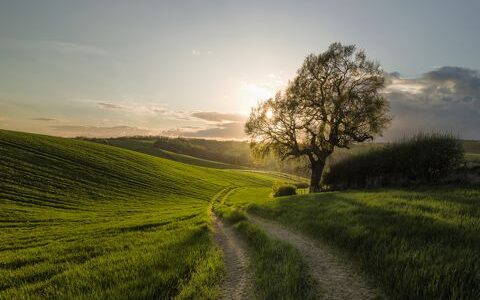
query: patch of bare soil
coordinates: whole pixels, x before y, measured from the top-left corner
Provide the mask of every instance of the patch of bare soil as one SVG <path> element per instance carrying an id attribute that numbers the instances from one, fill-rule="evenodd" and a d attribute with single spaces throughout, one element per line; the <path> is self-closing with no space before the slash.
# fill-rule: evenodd
<path id="1" fill-rule="evenodd" d="M 340 258 L 328 247 L 312 239 L 278 224 L 259 217 L 250 215 L 249 220 L 258 226 L 268 234 L 275 238 L 285 241 L 295 247 L 300 251 L 309 267 L 311 273 L 318 283 L 321 294 L 321 299 L 376 299 L 383 298 L 380 292 L 375 289 L 371 288 L 363 277 L 356 273 L 352 265 Z"/>
<path id="2" fill-rule="evenodd" d="M 248 250 L 243 240 L 241 240 L 237 233 L 232 227 L 227 225 L 221 220 L 213 216 L 213 220 L 215 228 L 215 239 L 223 251 L 226 270 L 226 275 L 223 281 L 222 286 L 223 299 L 231 299 L 235 300 L 246 299 L 253 299 L 253 288 L 251 277 L 248 268 L 249 263 Z"/>

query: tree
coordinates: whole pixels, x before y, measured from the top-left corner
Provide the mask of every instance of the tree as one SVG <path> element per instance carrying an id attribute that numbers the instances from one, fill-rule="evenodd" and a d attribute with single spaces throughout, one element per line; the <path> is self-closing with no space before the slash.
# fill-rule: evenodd
<path id="1" fill-rule="evenodd" d="M 311 173 L 310 192 L 320 191 L 320 182 L 327 158 L 331 155 L 336 147 L 349 148 L 352 144 L 372 140 L 374 136 L 380 135 L 389 122 L 389 104 L 381 93 L 385 79 L 379 64 L 367 58 L 363 50 L 357 50 L 355 45 L 345 45 L 334 43 L 329 46 L 328 50 L 318 55 L 311 54 L 306 57 L 295 78 L 288 85 L 284 92 L 278 91 L 275 97 L 260 103 L 252 111 L 244 129 L 251 140 L 251 149 L 256 156 L 265 156 L 272 152 L 282 160 L 304 156 L 308 157 Z"/>

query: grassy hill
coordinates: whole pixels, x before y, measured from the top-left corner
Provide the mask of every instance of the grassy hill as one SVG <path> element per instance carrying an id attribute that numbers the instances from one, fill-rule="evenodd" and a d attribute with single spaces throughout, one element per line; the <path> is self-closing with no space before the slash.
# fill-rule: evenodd
<path id="1" fill-rule="evenodd" d="M 192 291 L 204 298 L 215 297 L 217 280 L 222 274 L 221 254 L 211 239 L 208 216 L 211 197 L 226 186 L 268 186 L 273 178 L 267 174 L 219 170 L 192 166 L 119 148 L 83 141 L 6 131 L 0 133 L 0 250 L 0 299 L 48 298 L 115 299 L 129 297 L 137 299 L 152 298 L 187 298 Z"/>
<path id="2" fill-rule="evenodd" d="M 166 150 L 154 145 L 156 144 L 158 138 L 140 137 L 121 137 L 123 138 L 99 139 L 87 139 L 94 142 L 95 142 L 127 149 L 167 159 L 197 166 L 222 169 L 238 169 L 245 168 L 245 166 L 236 165 L 217 161 L 204 159 L 197 157 Z"/>
<path id="3" fill-rule="evenodd" d="M 336 192 L 313 195 L 271 198 L 271 182 L 276 179 L 295 180 L 299 178 L 280 174 L 199 167 L 201 160 L 191 158 L 197 166 L 178 162 L 186 157 L 151 149 L 151 140 L 122 141 L 117 147 L 91 142 L 0 130 L 0 260 L 0 299 L 142 299 L 165 298 L 190 299 L 194 295 L 202 299 L 213 299 L 219 294 L 217 286 L 223 275 L 223 263 L 220 251 L 212 240 L 209 213 L 213 199 L 228 188 L 237 187 L 225 197 L 225 204 L 232 208 L 249 207 L 249 211 L 281 222 L 348 253 L 375 282 L 393 298 L 474 298 L 480 296 L 479 281 L 480 262 L 478 187 L 444 187 L 407 191 L 398 189 Z M 255 257 L 262 253 L 263 266 L 278 265 L 279 253 L 291 253 L 281 259 L 294 269 L 299 267 L 298 255 L 273 241 L 269 251 L 255 249 Z M 270 286 L 271 274 L 284 274 L 285 269 L 263 268 L 265 283 Z M 150 151 L 160 158 L 140 153 Z M 205 166 L 214 167 L 211 162 L 204 162 Z"/>

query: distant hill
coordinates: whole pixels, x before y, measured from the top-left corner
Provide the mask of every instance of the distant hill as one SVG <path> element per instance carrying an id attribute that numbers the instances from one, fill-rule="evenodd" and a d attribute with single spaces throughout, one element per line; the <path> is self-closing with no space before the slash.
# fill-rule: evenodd
<path id="1" fill-rule="evenodd" d="M 168 151 L 167 147 L 164 148 L 156 146 L 157 137 L 119 137 L 121 138 L 98 139 L 86 139 L 86 140 L 108 145 L 119 147 L 155 156 L 193 165 L 212 168 L 223 169 L 239 169 L 247 167 L 245 166 L 238 165 L 212 160 L 204 159 L 199 156 L 196 157 L 186 154 L 190 152 L 183 153 L 174 148 L 173 151 Z"/>
<path id="2" fill-rule="evenodd" d="M 224 141 L 189 138 L 174 138 L 158 136 L 159 137 L 127 137 L 104 139 L 87 139 L 96 142 L 116 146 L 164 158 L 166 158 L 195 165 L 221 169 L 250 168 L 287 173 L 299 176 L 309 176 L 308 161 L 305 159 L 294 159 L 283 162 L 279 162 L 273 156 L 263 160 L 255 160 L 251 155 L 248 142 L 244 141 Z M 381 147 L 386 143 L 366 143 L 362 144 L 354 145 L 349 149 L 336 149 L 327 162 L 330 163 L 340 160 L 348 156 L 372 149 L 372 148 Z M 480 141 L 463 141 L 464 147 L 466 151 L 466 159 L 471 162 L 480 160 Z"/>

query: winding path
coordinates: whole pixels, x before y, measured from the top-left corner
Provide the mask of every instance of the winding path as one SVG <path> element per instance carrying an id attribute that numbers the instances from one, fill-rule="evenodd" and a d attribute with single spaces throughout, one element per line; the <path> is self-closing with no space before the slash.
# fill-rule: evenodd
<path id="1" fill-rule="evenodd" d="M 309 267 L 311 273 L 318 283 L 321 294 L 321 299 L 380 299 L 384 297 L 379 292 L 368 285 L 365 279 L 355 272 L 353 267 L 347 263 L 341 260 L 327 247 L 322 245 L 318 242 L 278 224 L 250 214 L 249 220 L 258 226 L 268 234 L 273 237 L 287 242 L 299 250 Z"/>
<path id="2" fill-rule="evenodd" d="M 226 275 L 223 280 L 222 287 L 223 299 L 244 300 L 251 299 L 253 298 L 251 277 L 250 276 L 248 268 L 249 262 L 248 251 L 244 242 L 239 238 L 237 233 L 232 227 L 227 225 L 221 220 L 214 215 L 212 215 L 215 231 L 215 240 L 221 248 L 223 252 L 226 271 Z"/>

